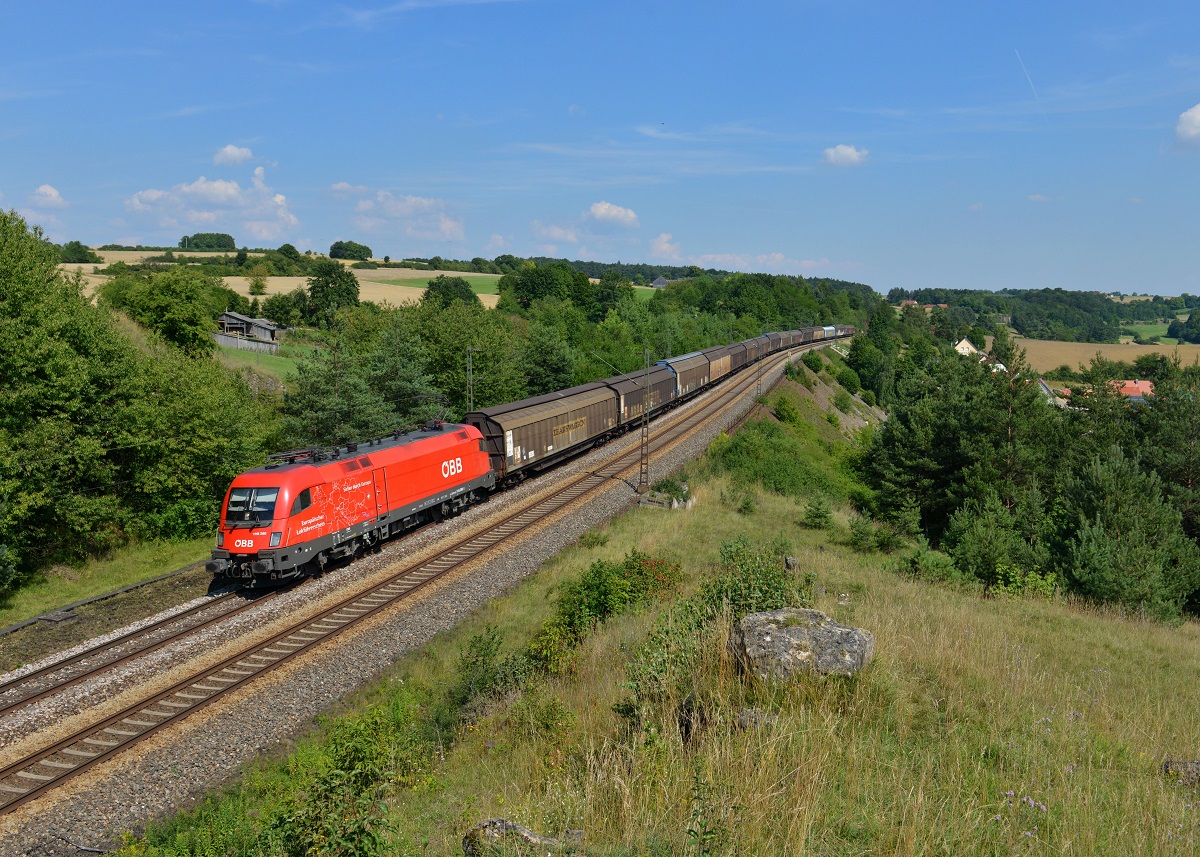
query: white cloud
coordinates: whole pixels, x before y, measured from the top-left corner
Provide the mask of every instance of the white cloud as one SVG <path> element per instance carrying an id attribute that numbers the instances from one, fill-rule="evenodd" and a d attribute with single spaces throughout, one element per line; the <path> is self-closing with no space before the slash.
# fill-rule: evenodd
<path id="1" fill-rule="evenodd" d="M 539 240 L 550 241 L 563 241 L 578 245 L 579 241 L 576 231 L 570 228 L 551 224 L 544 224 L 536 220 L 530 224 L 534 234 Z"/>
<path id="2" fill-rule="evenodd" d="M 790 274 L 802 274 L 828 270 L 833 267 L 855 267 L 851 265 L 837 266 L 827 258 L 815 259 L 793 259 L 780 252 L 763 254 L 707 254 L 691 258 L 691 263 L 703 268 L 714 268 L 746 272 Z"/>
<path id="3" fill-rule="evenodd" d="M 680 245 L 671 243 L 672 233 L 662 233 L 650 241 L 650 252 L 654 257 L 675 261 L 682 261 L 682 255 Z"/>
<path id="4" fill-rule="evenodd" d="M 237 165 L 254 157 L 251 149 L 228 144 L 215 153 L 212 160 L 214 164 L 221 165 Z"/>
<path id="5" fill-rule="evenodd" d="M 68 207 L 68 202 L 63 198 L 58 190 L 49 184 L 42 184 L 29 196 L 29 204 L 36 209 L 59 209 Z"/>
<path id="6" fill-rule="evenodd" d="M 1186 143 L 1200 143 L 1200 104 L 1197 104 L 1180 115 L 1176 128 L 1176 135 L 1179 140 Z"/>
<path id="7" fill-rule="evenodd" d="M 358 185 L 353 185 L 344 181 L 340 181 L 330 186 L 330 191 L 336 195 L 341 196 L 360 195 L 369 192 L 369 187 Z"/>
<path id="8" fill-rule="evenodd" d="M 1027 196 L 1028 201 L 1039 203 L 1051 202 L 1051 198 L 1046 195 L 1034 193 Z"/>
<path id="9" fill-rule="evenodd" d="M 235 205 L 239 202 L 244 192 L 237 181 L 218 180 L 210 181 L 202 176 L 194 182 L 177 185 L 177 190 L 187 197 L 214 204 Z"/>
<path id="10" fill-rule="evenodd" d="M 176 228 L 182 225 L 224 228 L 233 231 L 245 231 L 256 241 L 271 241 L 279 239 L 299 225 L 299 221 L 289 210 L 286 196 L 269 188 L 265 178 L 265 169 L 260 166 L 253 170 L 250 187 L 243 187 L 235 180 L 208 180 L 204 175 L 192 182 L 181 183 L 169 189 L 150 188 L 136 192 L 124 201 L 126 210 L 133 214 L 150 219 L 160 228 Z"/>
<path id="11" fill-rule="evenodd" d="M 969 211 L 977 213 L 982 211 L 986 208 L 982 202 L 974 202 L 969 207 Z"/>
<path id="12" fill-rule="evenodd" d="M 859 166 L 867 160 L 869 153 L 868 149 L 859 149 L 850 145 L 840 144 L 824 150 L 824 162 L 834 166 Z"/>
<path id="13" fill-rule="evenodd" d="M 490 236 L 486 246 L 489 251 L 498 250 L 504 248 L 507 244 L 507 242 L 503 235 L 495 233 Z"/>
<path id="14" fill-rule="evenodd" d="M 635 228 L 639 226 L 638 217 L 636 213 L 630 209 L 604 201 L 592 203 L 589 210 L 590 217 L 597 221 L 613 224 L 627 228 Z"/>
<path id="15" fill-rule="evenodd" d="M 398 226 L 406 237 L 419 240 L 438 241 L 462 240 L 465 233 L 463 221 L 452 216 L 444 200 L 407 195 L 399 195 L 380 189 L 371 196 L 358 199 L 354 207 L 357 216 L 350 221 L 358 228 L 368 232 L 377 232 Z M 369 192 L 368 188 L 341 182 L 331 187 L 331 191 L 344 196 L 356 195 Z"/>

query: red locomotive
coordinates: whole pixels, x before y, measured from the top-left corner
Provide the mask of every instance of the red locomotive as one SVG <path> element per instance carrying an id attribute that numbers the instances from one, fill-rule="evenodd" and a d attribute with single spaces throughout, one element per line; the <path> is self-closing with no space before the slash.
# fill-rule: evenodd
<path id="1" fill-rule="evenodd" d="M 227 493 L 217 537 L 217 547 L 206 567 L 214 575 L 244 580 L 252 585 L 283 582 L 322 569 L 329 560 L 354 554 L 423 521 L 453 515 L 491 491 L 496 484 L 481 434 L 474 426 L 432 422 L 423 429 L 328 450 L 311 448 L 273 455 L 266 465 L 236 476 Z"/>

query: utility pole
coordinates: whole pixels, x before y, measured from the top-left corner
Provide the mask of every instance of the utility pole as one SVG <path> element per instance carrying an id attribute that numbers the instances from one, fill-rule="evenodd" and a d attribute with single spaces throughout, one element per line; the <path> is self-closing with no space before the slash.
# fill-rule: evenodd
<path id="1" fill-rule="evenodd" d="M 644 351 L 644 368 L 642 388 L 641 439 L 639 484 L 636 490 L 637 494 L 646 494 L 649 490 L 649 442 L 650 432 L 649 428 L 650 392 L 648 377 L 650 364 L 650 351 L 647 347 Z"/>
<path id="2" fill-rule="evenodd" d="M 467 354 L 466 376 L 467 378 L 467 394 L 468 412 L 474 411 L 473 396 L 473 354 L 482 351 L 469 345 L 466 350 Z"/>

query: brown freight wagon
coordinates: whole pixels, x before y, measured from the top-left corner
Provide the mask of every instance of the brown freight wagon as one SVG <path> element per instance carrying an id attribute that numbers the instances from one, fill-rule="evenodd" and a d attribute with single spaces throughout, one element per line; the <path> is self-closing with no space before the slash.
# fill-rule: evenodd
<path id="1" fill-rule="evenodd" d="M 759 337 L 757 337 L 740 343 L 746 347 L 746 363 L 748 364 L 756 361 L 762 354 L 762 346 L 763 340 Z"/>
<path id="2" fill-rule="evenodd" d="M 710 362 L 700 351 L 688 354 L 670 358 L 657 363 L 668 368 L 676 375 L 676 397 L 682 397 L 698 390 L 709 382 Z"/>
<path id="3" fill-rule="evenodd" d="M 709 374 L 709 382 L 714 382 L 728 374 L 732 371 L 731 358 L 728 345 L 723 345 L 702 350 L 702 354 L 709 360 L 710 367 Z"/>
<path id="4" fill-rule="evenodd" d="M 667 366 L 655 365 L 648 371 L 638 371 L 600 381 L 617 392 L 619 421 L 622 426 L 641 418 L 643 411 L 643 401 L 648 402 L 649 413 L 654 413 L 674 400 L 676 388 L 675 375 Z M 644 394 L 643 390 L 648 390 L 648 395 Z"/>
<path id="5" fill-rule="evenodd" d="M 747 363 L 747 346 L 742 341 L 729 346 L 731 372 L 735 372 L 744 367 Z"/>
<path id="6" fill-rule="evenodd" d="M 616 431 L 619 417 L 617 392 L 600 381 L 512 403 L 503 404 L 467 414 L 462 421 L 478 428 L 483 435 L 497 480 L 528 470 L 540 470 L 552 462 L 588 448 Z"/>

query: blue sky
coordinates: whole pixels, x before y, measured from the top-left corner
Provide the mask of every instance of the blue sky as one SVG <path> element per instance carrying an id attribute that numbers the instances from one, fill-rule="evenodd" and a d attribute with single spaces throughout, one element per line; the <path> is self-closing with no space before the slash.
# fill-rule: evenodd
<path id="1" fill-rule="evenodd" d="M 16 209 L 58 241 L 170 244 L 195 231 L 230 232 L 244 245 L 326 250 L 334 239 L 360 240 L 381 256 L 493 257 L 501 253 L 680 264 L 850 279 L 877 287 L 1053 287 L 1175 294 L 1200 291 L 1200 16 L 1196 3 L 1028 3 L 646 2 L 411 0 L 404 2 L 46 2 L 0 6 L 0 207 Z"/>

